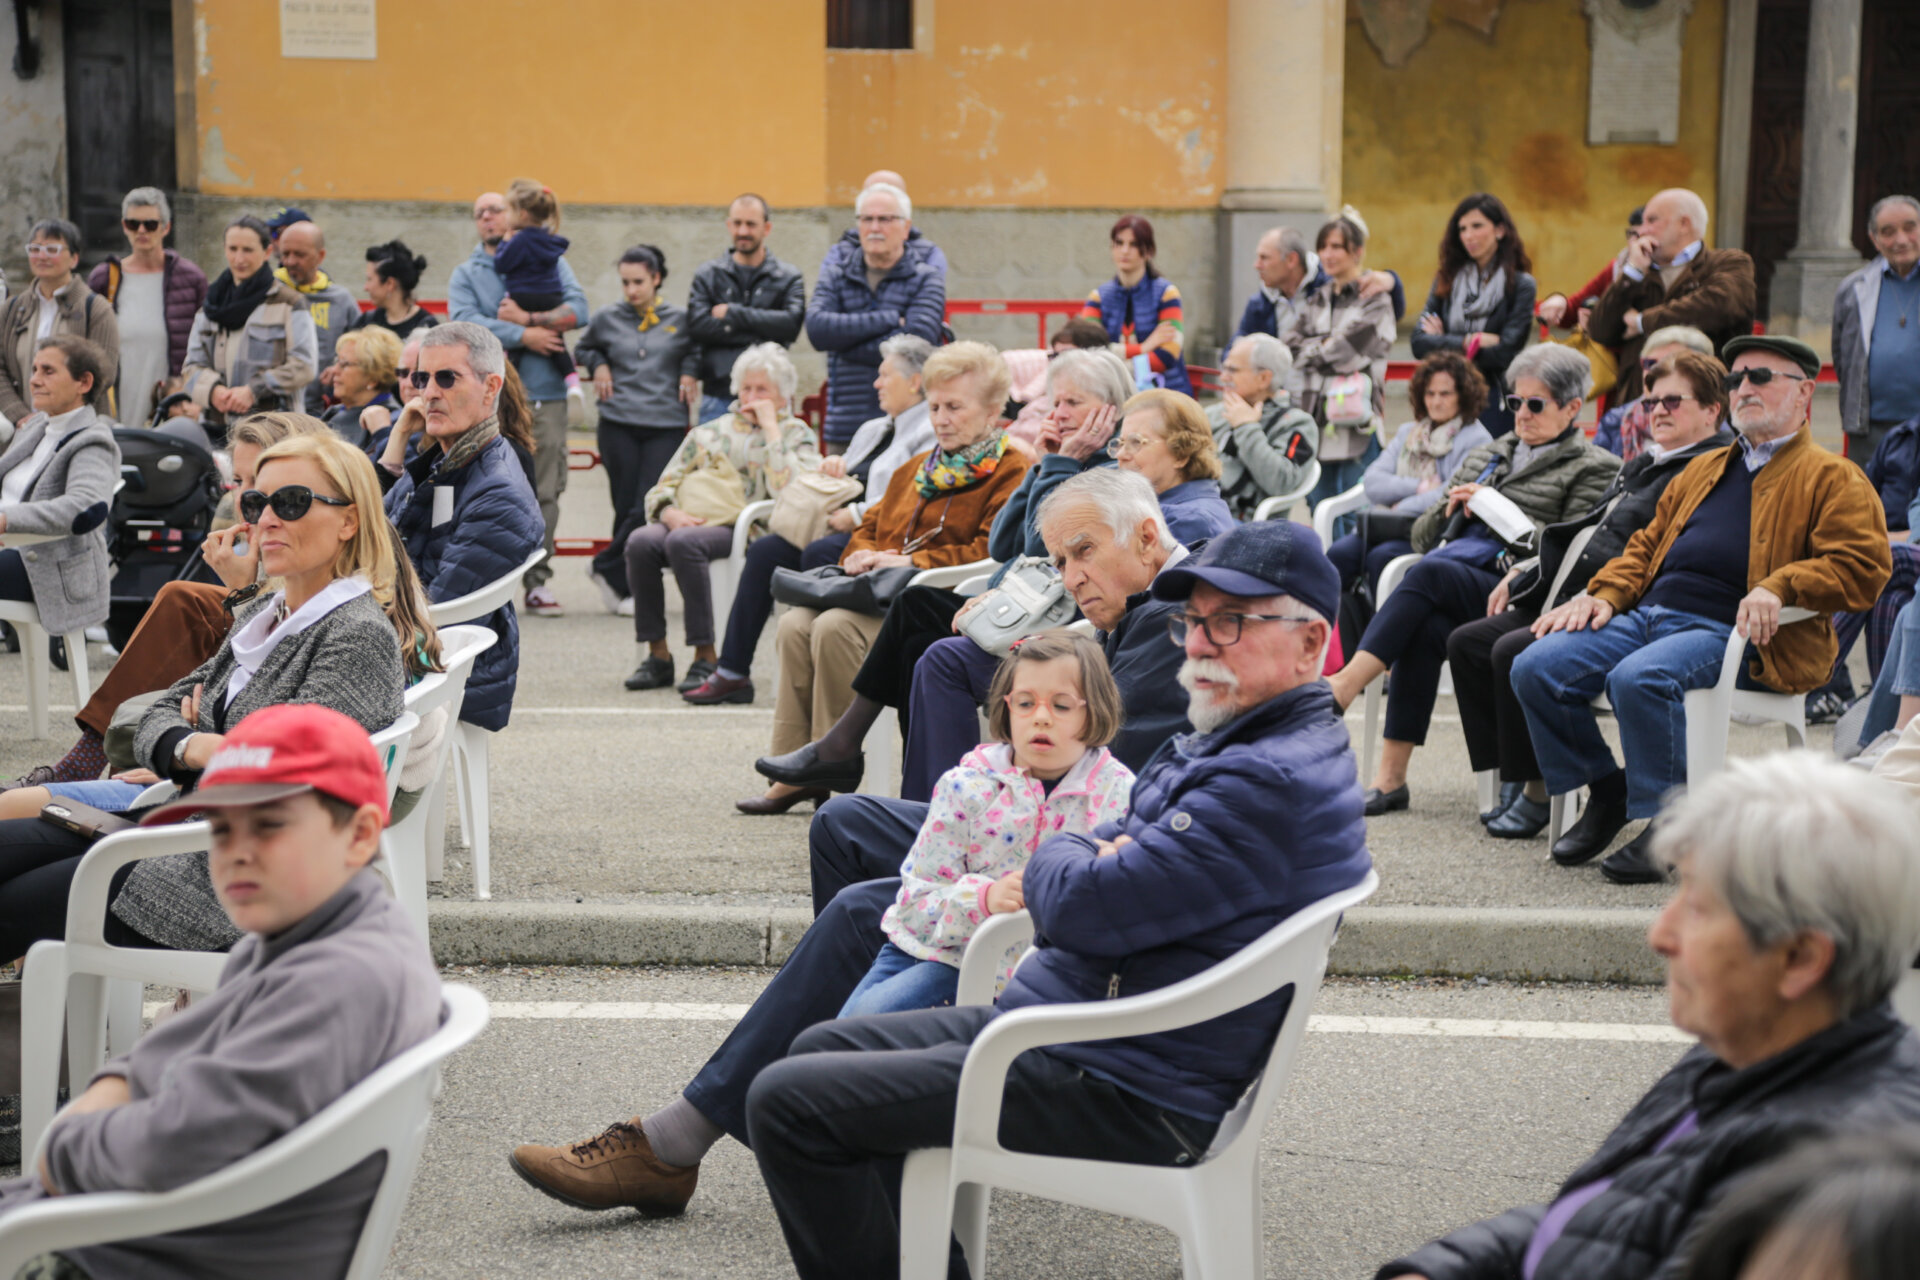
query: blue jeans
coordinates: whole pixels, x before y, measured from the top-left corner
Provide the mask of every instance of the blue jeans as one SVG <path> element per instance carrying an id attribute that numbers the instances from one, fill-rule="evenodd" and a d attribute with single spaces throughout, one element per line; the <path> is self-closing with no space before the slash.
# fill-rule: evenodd
<path id="1" fill-rule="evenodd" d="M 49 784 L 46 789 L 51 797 L 75 801 L 106 812 L 119 813 L 126 811 L 145 788 L 141 785 L 109 779 Z"/>
<path id="2" fill-rule="evenodd" d="M 1920 596 L 1901 609 L 1892 628 L 1880 671 L 1868 695 L 1869 709 L 1862 727 L 1860 740 L 1863 745 L 1894 728 L 1903 696 L 1920 696 L 1920 609 L 1916 609 Z"/>
<path id="3" fill-rule="evenodd" d="M 708 395 L 702 395 L 699 413 L 699 423 L 704 424 L 725 415 L 729 411 L 730 399 Z"/>
<path id="4" fill-rule="evenodd" d="M 1629 818 L 1655 817 L 1668 791 L 1686 782 L 1684 693 L 1689 690 L 1711 687 L 1719 678 L 1730 625 L 1658 606 L 1632 609 L 1611 619 L 1600 631 L 1563 631 L 1540 638 L 1513 663 L 1512 683 L 1529 728 L 1546 786 L 1552 794 L 1570 793 L 1618 769 L 1601 734 L 1590 702 L 1604 690 L 1614 710 L 1625 757 Z"/>
<path id="5" fill-rule="evenodd" d="M 959 969 L 942 961 L 918 959 L 889 941 L 882 946 L 870 970 L 849 997 L 838 1016 L 844 1018 L 926 1009 L 952 1004 L 957 992 Z"/>

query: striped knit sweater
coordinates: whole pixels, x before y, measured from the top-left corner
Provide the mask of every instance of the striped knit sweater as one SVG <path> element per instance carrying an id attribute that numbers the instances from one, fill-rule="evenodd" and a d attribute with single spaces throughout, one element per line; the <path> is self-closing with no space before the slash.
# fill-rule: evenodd
<path id="1" fill-rule="evenodd" d="M 1127 359 L 1146 354 L 1151 369 L 1162 377 L 1167 387 L 1191 395 L 1192 387 L 1183 360 L 1184 327 L 1182 302 L 1177 287 L 1163 276 L 1148 274 L 1132 287 L 1123 286 L 1116 276 L 1090 292 L 1079 318 L 1098 320 L 1115 342 L 1123 343 Z M 1170 325 L 1176 333 L 1171 347 L 1144 348 L 1141 344 L 1160 324 Z"/>

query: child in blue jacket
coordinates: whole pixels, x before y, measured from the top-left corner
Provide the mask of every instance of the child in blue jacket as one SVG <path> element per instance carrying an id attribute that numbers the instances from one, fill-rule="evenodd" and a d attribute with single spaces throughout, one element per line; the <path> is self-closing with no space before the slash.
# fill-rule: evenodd
<path id="1" fill-rule="evenodd" d="M 571 243 L 554 232 L 561 220 L 557 199 L 550 189 L 528 179 L 515 179 L 508 189 L 507 199 L 514 226 L 494 254 L 494 266 L 510 297 L 520 308 L 532 313 L 554 310 L 566 305 L 558 265 Z M 563 373 L 569 392 L 579 388 L 579 375 L 564 345 L 551 358 Z"/>

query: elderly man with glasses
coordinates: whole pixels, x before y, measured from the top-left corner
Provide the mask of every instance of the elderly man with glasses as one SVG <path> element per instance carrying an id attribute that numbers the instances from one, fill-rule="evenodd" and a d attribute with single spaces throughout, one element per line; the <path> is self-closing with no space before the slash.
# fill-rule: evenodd
<path id="1" fill-rule="evenodd" d="M 1515 661 L 1512 678 L 1549 792 L 1560 794 L 1590 787 L 1590 803 L 1580 819 L 1552 848 L 1556 863 L 1578 866 L 1605 851 L 1627 822 L 1654 817 L 1666 793 L 1686 781 L 1684 693 L 1717 682 L 1729 633 L 1736 628 L 1758 650 L 1745 675 L 1769 690 L 1802 694 L 1826 681 L 1837 650 L 1831 614 L 1870 608 L 1891 573 L 1882 504 L 1863 472 L 1813 442 L 1808 427 L 1819 356 L 1800 340 L 1768 335 L 1736 337 L 1724 347 L 1736 447 L 1701 456 L 1669 483 L 1652 522 L 1590 580 L 1586 591 L 1542 616 L 1532 628 L 1541 638 Z M 1653 882 L 1666 874 L 1650 857 L 1651 827 L 1602 863 L 1602 873 L 1616 883 Z M 1601 736 L 1591 703 L 1603 691 L 1616 714 L 1625 761 L 1623 770 Z M 1784 607 L 1809 608 L 1817 616 L 1782 626 Z"/>

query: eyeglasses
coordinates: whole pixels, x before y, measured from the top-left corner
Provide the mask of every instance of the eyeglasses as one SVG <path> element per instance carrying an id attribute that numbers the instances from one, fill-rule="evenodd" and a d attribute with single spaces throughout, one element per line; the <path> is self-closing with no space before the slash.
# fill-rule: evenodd
<path id="1" fill-rule="evenodd" d="M 292 485 L 279 488 L 270 495 L 258 490 L 248 490 L 240 495 L 238 505 L 242 518 L 250 524 L 258 521 L 264 511 L 270 507 L 279 519 L 290 522 L 302 519 L 310 510 L 314 502 L 337 507 L 349 507 L 354 504 L 349 500 L 322 495 L 303 485 Z"/>
<path id="2" fill-rule="evenodd" d="M 1153 438 L 1141 436 L 1116 436 L 1107 443 L 1105 450 L 1109 457 L 1117 458 L 1141 452 L 1155 442 Z"/>
<path id="3" fill-rule="evenodd" d="M 856 218 L 856 222 L 861 225 L 881 225 L 906 220 L 902 215 L 861 215 Z"/>
<path id="4" fill-rule="evenodd" d="M 507 212 L 505 206 L 485 206 L 483 207 L 476 207 L 473 213 L 473 217 L 476 221 L 489 216 L 501 216 Z"/>
<path id="5" fill-rule="evenodd" d="M 450 389 L 456 384 L 460 375 L 459 371 L 450 369 L 443 369 L 435 371 L 415 371 L 405 375 L 410 384 L 417 390 L 423 390 L 432 382 L 436 383 L 443 389 Z"/>
<path id="6" fill-rule="evenodd" d="M 1550 402 L 1547 398 L 1538 396 L 1524 397 L 1509 394 L 1504 402 L 1509 412 L 1518 413 L 1524 407 L 1529 414 L 1538 415 L 1542 413 Z"/>
<path id="7" fill-rule="evenodd" d="M 163 224 L 160 219 L 145 219 L 123 218 L 123 227 L 128 231 L 157 232 Z"/>
<path id="8" fill-rule="evenodd" d="M 1011 712 L 1015 715 L 1024 718 L 1033 716 L 1044 703 L 1055 718 L 1064 718 L 1070 716 L 1087 704 L 1085 699 L 1061 694 L 1046 700 L 1039 699 L 1030 694 L 1008 694 L 1004 699 Z"/>
<path id="9" fill-rule="evenodd" d="M 1176 644 L 1184 645 L 1191 631 L 1196 628 L 1201 629 L 1210 643 L 1217 647 L 1226 647 L 1239 643 L 1246 622 L 1278 622 L 1300 624 L 1310 620 L 1276 615 L 1260 615 L 1230 612 L 1201 615 L 1182 612 L 1168 617 L 1169 635 Z"/>
<path id="10" fill-rule="evenodd" d="M 1672 394 L 1658 397 L 1649 396 L 1646 398 L 1650 413 L 1655 408 L 1663 409 L 1670 414 L 1678 412 L 1680 405 L 1688 401 L 1697 401 L 1697 397 L 1689 395 Z"/>
<path id="11" fill-rule="evenodd" d="M 26 253 L 30 256 L 37 256 L 48 257 L 60 255 L 71 251 L 68 246 L 63 243 L 29 243 L 26 247 Z"/>
<path id="12" fill-rule="evenodd" d="M 1761 367 L 1737 369 L 1727 374 L 1723 380 L 1723 388 L 1730 393 L 1737 391 L 1744 380 L 1750 380 L 1755 387 L 1765 387 L 1777 377 L 1794 381 L 1807 381 L 1806 376 Z"/>

